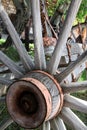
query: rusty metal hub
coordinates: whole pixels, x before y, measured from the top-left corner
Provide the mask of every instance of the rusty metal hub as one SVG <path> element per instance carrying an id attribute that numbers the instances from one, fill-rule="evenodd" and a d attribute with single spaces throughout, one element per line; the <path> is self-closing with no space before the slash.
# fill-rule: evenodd
<path id="1" fill-rule="evenodd" d="M 15 82 L 9 87 L 6 98 L 7 106 L 9 112 L 14 121 L 18 123 L 20 125 L 25 128 L 31 128 L 31 129 L 39 127 L 43 122 L 53 118 L 59 114 L 62 108 L 63 102 L 63 94 L 60 86 L 57 82 L 52 76 L 45 72 L 41 71 L 37 70 L 39 71 L 33 71 L 27 74 L 24 78 L 19 80 Z"/>

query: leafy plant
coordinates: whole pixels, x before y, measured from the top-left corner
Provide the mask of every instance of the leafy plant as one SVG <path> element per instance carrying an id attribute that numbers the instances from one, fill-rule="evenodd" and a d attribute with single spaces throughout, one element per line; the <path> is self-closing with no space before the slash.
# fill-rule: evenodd
<path id="1" fill-rule="evenodd" d="M 48 13 L 49 16 L 52 16 L 54 12 L 58 5 L 64 4 L 66 1 L 68 3 L 72 1 L 70 0 L 46 0 L 47 5 L 46 3 L 48 11 Z M 83 22 L 84 22 L 85 18 L 87 15 L 87 0 L 82 0 L 82 2 L 79 10 L 76 18 L 78 20 L 76 21 Z"/>
<path id="2" fill-rule="evenodd" d="M 4 39 L 0 39 L 0 45 L 3 44 L 4 44 L 5 40 Z"/>
<path id="3" fill-rule="evenodd" d="M 16 62 L 20 60 L 17 50 L 13 47 L 12 46 L 8 48 L 4 51 L 5 54 L 14 61 Z"/>

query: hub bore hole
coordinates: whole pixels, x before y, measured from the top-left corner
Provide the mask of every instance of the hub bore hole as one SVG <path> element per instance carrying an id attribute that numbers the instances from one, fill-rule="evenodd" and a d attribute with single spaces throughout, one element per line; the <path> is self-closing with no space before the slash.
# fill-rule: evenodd
<path id="1" fill-rule="evenodd" d="M 26 91 L 22 93 L 21 94 L 19 98 L 18 105 L 21 109 L 22 112 L 29 115 L 31 114 L 35 114 L 37 112 L 38 108 L 38 102 L 34 94 L 30 92 L 26 92 Z"/>

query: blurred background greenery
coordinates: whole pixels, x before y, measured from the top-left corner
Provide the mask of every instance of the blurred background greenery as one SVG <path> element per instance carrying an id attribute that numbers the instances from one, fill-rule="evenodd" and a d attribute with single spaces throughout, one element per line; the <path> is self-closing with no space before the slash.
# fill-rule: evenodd
<path id="1" fill-rule="evenodd" d="M 46 0 L 48 4 L 47 3 L 48 6 L 47 7 L 49 16 L 52 16 L 54 12 L 58 5 L 64 4 L 66 1 L 66 3 L 70 3 L 72 1 L 70 0 Z M 79 10 L 77 15 L 76 20 L 78 20 L 80 22 L 84 22 L 84 20 L 87 15 L 87 0 L 82 0 L 82 2 Z"/>

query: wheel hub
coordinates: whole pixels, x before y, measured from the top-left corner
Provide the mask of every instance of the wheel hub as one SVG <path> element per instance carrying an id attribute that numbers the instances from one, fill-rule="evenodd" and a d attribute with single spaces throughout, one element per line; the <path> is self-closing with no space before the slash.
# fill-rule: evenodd
<path id="1" fill-rule="evenodd" d="M 47 73 L 43 71 L 39 71 L 33 71 L 29 73 L 23 78 L 15 82 L 10 86 L 8 91 L 7 94 L 6 98 L 7 106 L 9 112 L 14 121 L 18 123 L 20 125 L 25 128 L 36 128 L 40 126 L 43 122 L 49 120 L 53 118 L 59 114 L 62 108 L 63 104 L 63 94 L 60 86 L 57 82 L 52 76 Z"/>

